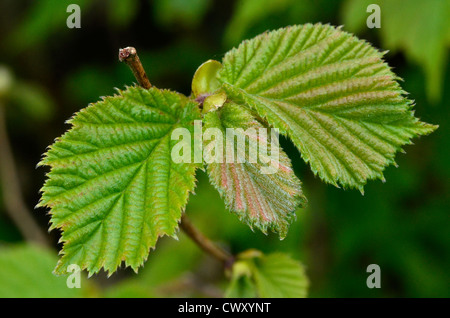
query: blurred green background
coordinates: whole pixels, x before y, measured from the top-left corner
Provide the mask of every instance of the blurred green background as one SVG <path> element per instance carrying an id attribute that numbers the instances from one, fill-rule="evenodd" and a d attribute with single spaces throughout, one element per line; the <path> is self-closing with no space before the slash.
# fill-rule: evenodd
<path id="1" fill-rule="evenodd" d="M 252 247 L 266 252 L 285 251 L 305 264 L 310 281 L 310 297 L 450 297 L 450 291 L 450 195 L 450 70 L 447 57 L 450 44 L 450 0 L 346 0 L 340 1 L 314 0 L 128 0 L 46 0 L 34 1 L 1 0 L 0 7 L 0 117 L 6 124 L 7 135 L 0 135 L 10 143 L 17 173 L 4 167 L 0 189 L 0 297 L 78 296 L 107 297 L 221 297 L 227 282 L 220 265 L 204 254 L 181 232 L 178 241 L 168 238 L 161 239 L 138 275 L 124 268 L 108 279 L 102 273 L 83 281 L 81 290 L 68 290 L 64 278 L 51 275 L 59 248 L 57 230 L 47 234 L 49 217 L 44 209 L 35 209 L 46 170 L 34 168 L 47 147 L 69 127 L 63 122 L 81 108 L 135 81 L 129 69 L 117 60 L 118 49 L 127 46 L 136 47 L 151 82 L 158 87 L 175 89 L 189 96 L 191 79 L 197 67 L 208 59 L 220 60 L 226 52 L 241 41 L 265 31 L 293 24 L 316 22 L 344 25 L 343 29 L 355 33 L 381 50 L 389 50 L 386 60 L 403 80 L 402 86 L 416 103 L 416 116 L 427 122 L 440 125 L 439 129 L 430 136 L 414 140 L 415 146 L 405 146 L 406 154 L 397 154 L 398 168 L 388 167 L 385 172 L 386 182 L 372 181 L 366 186 L 364 197 L 357 191 L 337 189 L 316 179 L 288 140 L 281 141 L 290 156 L 309 200 L 309 208 L 297 211 L 298 217 L 285 240 L 281 241 L 275 236 L 253 232 L 228 211 L 203 172 L 199 172 L 196 193 L 191 198 L 186 212 L 203 232 L 236 253 Z M 37 223 L 42 234 L 50 239 L 50 247 L 45 250 L 30 245 L 14 218 L 16 189 L 13 180 L 19 179 L 25 207 L 18 207 Z M 382 289 L 366 288 L 367 266 L 373 262 L 381 267 Z M 370 29 L 366 27 L 367 7 L 372 2 L 381 6 L 381 29 Z M 81 29 L 68 29 L 66 8 L 72 2 L 81 6 Z M 9 152 L 3 141 L 0 145 L 0 161 L 4 166 Z"/>

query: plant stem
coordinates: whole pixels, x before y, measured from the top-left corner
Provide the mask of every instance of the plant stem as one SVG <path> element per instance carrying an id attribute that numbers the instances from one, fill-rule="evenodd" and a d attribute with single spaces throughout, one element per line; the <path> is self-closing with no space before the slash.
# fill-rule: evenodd
<path id="1" fill-rule="evenodd" d="M 152 86 L 148 78 L 140 60 L 134 47 L 128 47 L 119 50 L 119 61 L 124 62 L 129 66 L 138 82 L 139 85 L 146 89 L 148 89 Z"/>
<path id="2" fill-rule="evenodd" d="M 21 190 L 16 166 L 15 165 L 6 127 L 6 122 L 3 105 L 0 102 L 0 147 L 1 151 L 0 160 L 0 174 L 5 205 L 7 214 L 17 227 L 20 232 L 25 239 L 45 246 L 49 246 L 49 242 L 39 226 L 33 218 L 24 200 Z"/>
<path id="3" fill-rule="evenodd" d="M 190 221 L 184 213 L 181 218 L 180 227 L 198 246 L 206 252 L 225 264 L 227 266 L 231 265 L 233 261 L 233 256 L 221 248 L 216 245 L 208 238 L 199 231 Z"/>
<path id="4" fill-rule="evenodd" d="M 220 261 L 227 267 L 232 265 L 234 259 L 232 255 L 216 245 L 208 238 L 199 231 L 183 213 L 180 223 L 180 227 L 200 248 Z M 136 48 L 128 47 L 119 50 L 119 61 L 124 62 L 130 67 L 140 86 L 147 89 L 151 87 L 149 80 L 137 54 Z"/>

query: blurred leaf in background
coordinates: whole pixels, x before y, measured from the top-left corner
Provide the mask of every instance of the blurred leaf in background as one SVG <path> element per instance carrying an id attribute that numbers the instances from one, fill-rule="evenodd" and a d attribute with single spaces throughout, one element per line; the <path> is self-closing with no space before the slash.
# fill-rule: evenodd
<path id="1" fill-rule="evenodd" d="M 124 281 L 106 290 L 106 297 L 147 297 L 193 297 L 193 292 L 189 290 L 189 286 L 183 287 L 183 281 L 185 277 L 193 274 L 192 270 L 201 264 L 202 257 L 202 253 L 196 245 L 186 237 L 180 235 L 180 241 L 162 238 L 158 248 L 150 253 L 149 258 L 144 267 L 139 272 L 139 274 Z M 175 288 L 168 288 L 171 286 L 175 286 Z"/>
<path id="2" fill-rule="evenodd" d="M 154 19 L 163 26 L 168 27 L 172 27 L 181 26 L 189 28 L 193 28 L 199 25 L 202 21 L 203 17 L 211 4 L 212 0 L 188 0 L 190 1 L 182 0 L 153 0 L 154 6 Z"/>
<path id="3" fill-rule="evenodd" d="M 31 7 L 22 19 L 23 22 L 9 35 L 7 42 L 18 51 L 30 48 L 51 37 L 55 41 L 55 36 L 69 32 L 66 23 L 68 15 L 66 11 L 69 4 L 74 2 L 71 0 L 61 0 L 57 1 L 49 0 L 41 0 L 39 1 L 34 1 Z M 94 1 L 79 0 L 75 3 L 87 11 Z"/>
<path id="4" fill-rule="evenodd" d="M 129 0 L 125 1 L 121 0 L 110 0 L 107 7 L 108 21 L 110 25 L 119 28 L 123 28 L 127 26 L 132 22 L 139 10 L 140 6 L 140 0 Z"/>
<path id="5" fill-rule="evenodd" d="M 265 31 L 276 29 L 289 25 L 296 24 L 320 22 L 325 23 L 332 22 L 328 19 L 333 19 L 332 13 L 337 9 L 339 2 L 326 0 L 304 0 L 300 1 L 294 0 L 236 0 L 234 6 L 234 12 L 225 30 L 224 39 L 224 43 L 227 48 L 238 45 L 242 40 L 250 38 Z"/>
<path id="6" fill-rule="evenodd" d="M 231 46 L 239 43 L 248 29 L 256 23 L 273 14 L 286 9 L 295 1 L 291 0 L 242 0 L 236 2 L 233 16 L 226 29 L 224 41 L 226 45 Z"/>
<path id="7" fill-rule="evenodd" d="M 369 4 L 378 4 L 381 9 L 381 27 L 379 31 L 382 42 L 382 48 L 390 50 L 394 53 L 402 50 L 410 61 L 423 67 L 427 80 L 426 86 L 429 100 L 434 103 L 438 102 L 441 96 L 444 74 L 448 70 L 447 57 L 450 44 L 450 0 L 431 0 L 427 1 L 417 0 L 347 0 L 342 8 L 342 19 L 346 30 L 355 33 L 363 33 L 367 29 L 366 20 L 369 14 L 365 12 Z"/>
<path id="8" fill-rule="evenodd" d="M 302 264 L 294 260 L 286 254 L 280 253 L 274 253 L 265 255 L 256 250 L 248 250 L 237 256 L 237 260 L 233 266 L 231 276 L 232 276 L 230 285 L 226 293 L 226 297 L 241 297 L 246 298 L 250 297 L 273 298 L 305 298 L 307 295 L 309 283 Z"/>
<path id="9" fill-rule="evenodd" d="M 67 277 L 63 276 L 58 277 L 51 273 L 57 260 L 55 253 L 38 246 L 19 244 L 18 245 L 0 246 L 0 297 L 11 298 L 33 298 L 37 297 L 42 298 L 67 298 L 89 296 L 89 287 L 83 286 L 83 288 L 68 288 L 66 284 Z M 82 285 L 87 284 L 83 280 Z"/>
<path id="10" fill-rule="evenodd" d="M 25 81 L 17 78 L 6 66 L 0 65 L 0 100 L 7 108 L 5 110 L 13 115 L 13 120 L 20 122 L 20 126 L 24 129 L 30 128 L 24 123 L 45 122 L 51 119 L 54 114 L 55 106 L 54 102 L 52 98 L 45 88 L 40 85 L 33 82 Z"/>
<path id="11" fill-rule="evenodd" d="M 51 119 L 54 114 L 55 106 L 54 102 L 48 92 L 46 92 L 45 88 L 40 85 L 34 83 L 23 81 L 17 81 L 11 90 L 9 97 L 10 107 L 14 108 L 18 111 L 20 115 L 27 117 L 32 121 L 47 121 Z"/>
<path id="12" fill-rule="evenodd" d="M 104 297 L 109 298 L 148 298 L 157 297 L 152 290 L 152 287 L 144 285 L 139 281 L 134 280 L 130 279 L 120 283 L 109 289 L 105 291 Z"/>

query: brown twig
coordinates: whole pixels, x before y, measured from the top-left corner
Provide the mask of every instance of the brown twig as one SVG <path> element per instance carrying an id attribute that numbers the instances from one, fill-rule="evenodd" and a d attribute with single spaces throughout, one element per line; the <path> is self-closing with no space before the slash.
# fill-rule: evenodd
<path id="1" fill-rule="evenodd" d="M 0 173 L 4 200 L 7 214 L 17 227 L 22 235 L 26 240 L 38 243 L 45 246 L 49 246 L 49 242 L 39 226 L 33 218 L 30 211 L 27 207 L 22 194 L 17 171 L 8 137 L 6 126 L 6 121 L 3 106 L 0 102 Z"/>
<path id="2" fill-rule="evenodd" d="M 148 89 L 152 86 L 141 63 L 136 50 L 134 47 L 128 47 L 119 50 L 119 61 L 124 62 L 129 66 L 138 82 L 139 85 L 146 89 Z"/>
<path id="3" fill-rule="evenodd" d="M 224 263 L 225 267 L 231 266 L 234 260 L 233 256 L 213 243 L 210 239 L 205 236 L 195 227 L 185 215 L 182 215 L 180 224 L 180 228 L 202 249 L 223 263 Z M 147 89 L 151 87 L 151 86 L 144 69 L 137 54 L 136 49 L 132 47 L 127 47 L 119 50 L 119 61 L 124 62 L 130 67 L 140 86 L 141 86 Z"/>
<path id="4" fill-rule="evenodd" d="M 184 213 L 181 218 L 180 227 L 198 246 L 206 252 L 214 257 L 218 260 L 222 262 L 226 267 L 230 266 L 233 261 L 233 256 L 218 246 L 214 244 L 211 240 L 201 233 L 190 221 Z"/>

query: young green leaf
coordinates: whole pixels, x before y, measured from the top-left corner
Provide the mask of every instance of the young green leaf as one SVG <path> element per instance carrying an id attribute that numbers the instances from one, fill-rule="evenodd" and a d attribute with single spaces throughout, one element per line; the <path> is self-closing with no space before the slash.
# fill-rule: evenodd
<path id="1" fill-rule="evenodd" d="M 394 155 L 403 145 L 411 143 L 410 138 L 430 133 L 438 127 L 423 123 L 414 117 L 412 109 L 413 103 L 404 97 L 395 75 L 382 59 L 383 55 L 367 43 L 330 25 L 307 24 L 302 26 L 293 26 L 262 34 L 251 40 L 245 41 L 236 49 L 232 50 L 225 55 L 218 77 L 229 99 L 253 109 L 269 123 L 291 138 L 300 151 L 303 159 L 311 164 L 311 169 L 325 181 L 338 186 L 357 188 L 362 191 L 368 179 L 384 178 L 382 172 L 387 165 L 394 163 Z"/>
<path id="2" fill-rule="evenodd" d="M 198 67 L 193 77 L 192 84 L 192 92 L 195 98 L 200 98 L 204 95 L 213 92 L 220 87 L 220 83 L 217 79 L 217 73 L 222 66 L 218 61 L 212 60 L 208 60 Z"/>
<path id="3" fill-rule="evenodd" d="M 284 253 L 274 253 L 260 257 L 255 259 L 254 279 L 259 296 L 263 298 L 303 298 L 307 297 L 309 282 L 306 276 L 303 266 L 298 262 L 294 260 Z"/>
<path id="4" fill-rule="evenodd" d="M 302 264 L 294 260 L 286 254 L 282 253 L 276 253 L 265 255 L 258 251 L 252 250 L 241 253 L 238 257 L 231 270 L 231 281 L 226 293 L 226 297 L 253 297 L 257 296 L 263 298 L 306 298 L 308 293 L 309 282 Z"/>
<path id="5" fill-rule="evenodd" d="M 227 103 L 218 109 L 204 115 L 204 159 L 208 163 L 207 168 L 211 183 L 217 188 L 224 199 L 229 209 L 237 214 L 239 218 L 251 227 L 255 226 L 266 233 L 268 229 L 278 232 L 282 238 L 286 235 L 289 223 L 295 216 L 294 212 L 297 207 L 305 205 L 306 200 L 302 193 L 300 181 L 296 177 L 292 169 L 290 161 L 278 144 L 278 140 L 271 139 L 270 130 L 265 126 L 256 120 L 250 111 L 233 103 Z M 215 128 L 220 134 L 208 136 L 207 131 Z"/>
<path id="6" fill-rule="evenodd" d="M 93 274 L 102 269 L 112 274 L 123 261 L 135 270 L 146 260 L 150 248 L 154 248 L 157 239 L 162 235 L 176 236 L 179 220 L 187 202 L 189 193 L 194 189 L 196 164 L 186 163 L 175 163 L 171 158 L 171 150 L 177 141 L 171 140 L 171 132 L 176 128 L 184 128 L 193 131 L 193 121 L 201 117 L 197 105 L 180 94 L 154 88 L 147 90 L 137 87 L 131 87 L 116 96 L 109 97 L 82 110 L 69 121 L 73 127 L 52 145 L 40 164 L 51 167 L 39 205 L 51 208 L 51 228 L 58 228 L 63 231 L 61 240 L 64 244 L 61 258 L 54 272 L 64 273 L 68 265 L 74 263 Z"/>

